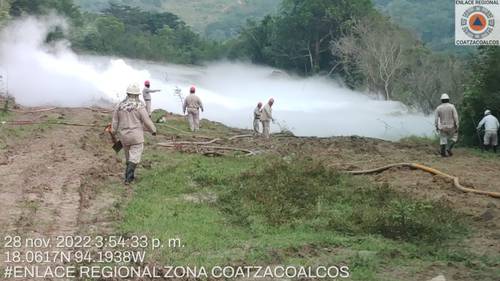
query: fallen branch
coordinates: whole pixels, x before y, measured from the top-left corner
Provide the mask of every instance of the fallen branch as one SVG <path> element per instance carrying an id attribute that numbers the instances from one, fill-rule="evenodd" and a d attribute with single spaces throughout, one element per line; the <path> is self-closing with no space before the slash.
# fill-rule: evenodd
<path id="1" fill-rule="evenodd" d="M 202 155 L 210 157 L 219 157 L 224 156 L 223 154 L 215 151 L 209 151 L 202 153 Z"/>
<path id="2" fill-rule="evenodd" d="M 203 142 L 193 142 L 187 141 L 171 142 L 163 143 L 159 143 L 157 144 L 161 146 L 168 145 L 202 145 L 206 145 L 214 143 L 223 139 L 216 138 L 209 141 Z"/>
<path id="3" fill-rule="evenodd" d="M 250 156 L 252 155 L 256 155 L 256 153 L 257 152 L 246 149 L 233 147 L 221 146 L 200 145 L 199 145 L 196 145 L 197 148 L 208 149 L 223 150 L 238 151 L 246 153 L 246 155 Z M 167 147 L 173 147 L 178 148 L 176 147 L 181 147 L 184 145 L 177 143 L 157 143 L 158 146 Z M 186 144 L 189 145 L 193 145 L 191 144 Z"/>
<path id="4" fill-rule="evenodd" d="M 495 192 L 479 190 L 474 189 L 465 187 L 460 184 L 459 178 L 445 173 L 433 168 L 425 166 L 420 164 L 412 163 L 395 163 L 397 164 L 392 164 L 378 168 L 368 170 L 352 171 L 347 171 L 346 173 L 354 175 L 370 174 L 377 173 L 393 168 L 398 167 L 406 167 L 414 169 L 418 169 L 429 173 L 435 175 L 441 176 L 445 178 L 452 179 L 454 187 L 464 192 L 469 193 L 473 193 L 477 194 L 486 195 L 496 198 L 500 198 L 500 192 Z"/>
<path id="5" fill-rule="evenodd" d="M 54 122 L 52 123 L 50 122 L 46 124 L 59 125 L 75 126 L 90 127 L 96 127 L 103 128 L 107 126 L 104 124 L 87 124 L 79 123 L 61 122 Z"/>
<path id="6" fill-rule="evenodd" d="M 53 107 L 49 108 L 36 109 L 28 110 L 17 110 L 13 109 L 9 111 L 20 113 L 34 113 L 50 111 L 57 109 L 57 107 Z"/>
<path id="7" fill-rule="evenodd" d="M 94 112 L 105 113 L 111 113 L 114 111 L 110 109 L 99 108 L 89 107 L 84 107 L 84 109 L 86 109 L 90 110 Z"/>
<path id="8" fill-rule="evenodd" d="M 242 152 L 247 153 L 248 156 L 252 155 L 256 155 L 256 152 L 247 149 L 231 147 L 223 146 L 204 146 L 203 148 L 215 149 L 224 150 L 238 151 Z"/>
<path id="9" fill-rule="evenodd" d="M 158 126 L 163 126 L 179 132 L 183 135 L 194 137 L 196 138 L 211 139 L 212 137 L 200 135 L 195 134 L 192 132 L 185 131 L 181 129 L 168 125 L 164 123 L 157 123 Z"/>
<path id="10" fill-rule="evenodd" d="M 164 123 L 158 123 L 158 125 L 166 127 L 182 133 L 187 135 L 191 135 L 193 133 L 188 132 L 178 128 L 168 125 Z"/>
<path id="11" fill-rule="evenodd" d="M 236 135 L 229 138 L 228 139 L 228 140 L 232 140 L 240 138 L 250 137 L 254 137 L 254 135 L 252 134 L 246 134 L 244 135 Z"/>

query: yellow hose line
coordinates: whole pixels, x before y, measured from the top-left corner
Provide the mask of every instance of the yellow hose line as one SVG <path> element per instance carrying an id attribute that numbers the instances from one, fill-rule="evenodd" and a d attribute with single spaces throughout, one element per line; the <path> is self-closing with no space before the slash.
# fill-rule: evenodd
<path id="1" fill-rule="evenodd" d="M 347 171 L 348 174 L 356 175 L 369 174 L 381 172 L 392 168 L 399 167 L 407 167 L 424 171 L 434 175 L 436 175 L 453 180 L 454 187 L 464 192 L 486 195 L 496 198 L 500 198 L 500 193 L 498 192 L 485 191 L 481 190 L 477 190 L 472 188 L 468 188 L 461 185 L 458 177 L 452 176 L 436 169 L 419 164 L 413 163 L 395 163 L 397 164 L 392 164 L 378 168 L 368 170 L 354 171 Z"/>

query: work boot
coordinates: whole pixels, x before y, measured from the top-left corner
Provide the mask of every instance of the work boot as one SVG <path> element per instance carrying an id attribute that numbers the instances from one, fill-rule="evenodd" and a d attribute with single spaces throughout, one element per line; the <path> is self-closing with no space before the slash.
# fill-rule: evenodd
<path id="1" fill-rule="evenodd" d="M 137 164 L 136 164 L 132 162 L 127 162 L 126 170 L 125 175 L 125 184 L 130 184 L 135 178 L 135 171 Z"/>
<path id="2" fill-rule="evenodd" d="M 446 146 L 447 145 L 441 145 L 441 156 L 443 157 L 447 157 Z"/>
<path id="3" fill-rule="evenodd" d="M 484 147 L 486 152 L 488 152 L 490 148 L 490 146 L 489 145 L 485 145 Z"/>
<path id="4" fill-rule="evenodd" d="M 127 160 L 124 174 L 124 180 L 125 184 L 128 184 L 127 179 L 129 171 L 129 163 Z"/>
<path id="5" fill-rule="evenodd" d="M 447 150 L 448 156 L 451 156 L 449 157 L 453 156 L 452 150 L 455 144 L 455 142 L 453 141 L 451 141 Z"/>
<path id="6" fill-rule="evenodd" d="M 497 151 L 497 146 L 493 146 L 493 151 L 496 155 Z"/>

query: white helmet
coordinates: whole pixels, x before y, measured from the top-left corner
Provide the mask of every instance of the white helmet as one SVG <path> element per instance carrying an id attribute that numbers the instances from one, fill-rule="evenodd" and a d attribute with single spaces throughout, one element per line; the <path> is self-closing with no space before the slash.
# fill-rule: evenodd
<path id="1" fill-rule="evenodd" d="M 491 111 L 490 110 L 486 110 L 484 113 L 485 117 L 486 115 L 490 115 L 491 113 Z"/>
<path id="2" fill-rule="evenodd" d="M 130 84 L 127 88 L 126 93 L 132 95 L 140 95 L 141 93 L 140 87 L 136 84 Z"/>
<path id="3" fill-rule="evenodd" d="M 441 95 L 441 100 L 449 100 L 450 98 L 448 94 L 445 93 Z"/>

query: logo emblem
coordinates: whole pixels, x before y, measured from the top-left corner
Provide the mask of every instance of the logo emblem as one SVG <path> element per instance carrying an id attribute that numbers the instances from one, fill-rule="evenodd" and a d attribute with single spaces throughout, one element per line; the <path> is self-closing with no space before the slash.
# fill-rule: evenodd
<path id="1" fill-rule="evenodd" d="M 495 21 L 494 14 L 490 10 L 483 6 L 473 6 L 466 10 L 463 14 L 461 18 L 461 28 L 466 35 L 471 38 L 477 40 L 485 38 L 493 32 L 495 28 Z"/>

